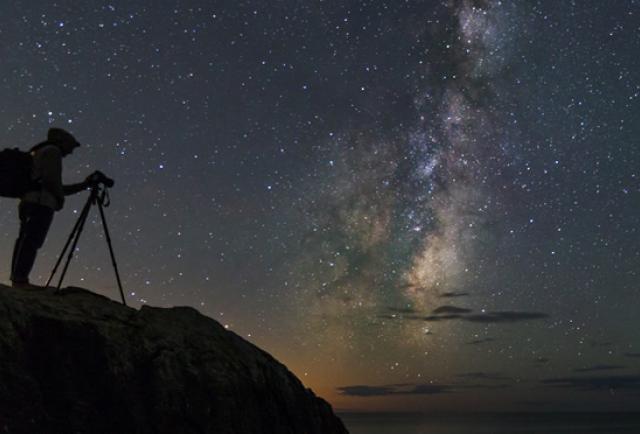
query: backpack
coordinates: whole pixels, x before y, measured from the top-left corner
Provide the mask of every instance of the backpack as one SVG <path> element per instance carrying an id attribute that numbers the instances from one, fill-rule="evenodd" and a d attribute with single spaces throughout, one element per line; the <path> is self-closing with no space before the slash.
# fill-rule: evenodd
<path id="1" fill-rule="evenodd" d="M 21 151 L 17 148 L 11 149 L 8 148 L 0 151 L 0 197 L 19 198 L 29 191 L 33 190 L 36 182 L 31 179 L 33 160 L 30 152 Z"/>

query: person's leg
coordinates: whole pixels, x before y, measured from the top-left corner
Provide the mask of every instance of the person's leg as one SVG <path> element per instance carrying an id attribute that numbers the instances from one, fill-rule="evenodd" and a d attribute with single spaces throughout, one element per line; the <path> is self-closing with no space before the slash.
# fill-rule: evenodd
<path id="1" fill-rule="evenodd" d="M 24 239 L 26 235 L 26 222 L 28 218 L 23 202 L 19 202 L 18 214 L 20 222 L 19 234 L 14 244 L 12 259 L 11 272 L 11 276 L 10 278 L 12 282 L 20 282 L 28 280 L 27 278 L 21 277 L 16 272 L 16 263 L 18 262 L 18 258 L 21 254 L 22 248 L 24 243 Z"/>
<path id="2" fill-rule="evenodd" d="M 26 202 L 21 202 L 19 209 L 20 223 L 20 231 L 14 247 L 12 262 L 12 268 L 11 281 L 18 283 L 23 283 L 28 282 L 28 278 L 34 264 L 38 249 L 43 245 L 53 218 L 54 211 L 47 207 L 37 204 Z"/>
<path id="3" fill-rule="evenodd" d="M 20 230 L 19 234 L 14 244 L 13 255 L 12 253 L 11 273 L 10 280 L 12 281 L 16 281 L 16 278 L 14 278 L 14 272 L 17 254 L 17 252 L 21 243 L 22 230 Z M 22 223 L 21 226 L 22 228 Z"/>

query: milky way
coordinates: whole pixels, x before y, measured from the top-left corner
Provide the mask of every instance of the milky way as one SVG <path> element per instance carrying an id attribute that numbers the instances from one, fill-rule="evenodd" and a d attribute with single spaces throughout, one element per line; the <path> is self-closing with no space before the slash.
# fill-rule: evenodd
<path id="1" fill-rule="evenodd" d="M 332 316 L 373 316 L 395 306 L 427 313 L 437 307 L 441 294 L 457 290 L 469 290 L 470 279 L 466 276 L 474 265 L 475 245 L 479 239 L 492 236 L 486 228 L 487 221 L 495 216 L 501 197 L 495 186 L 500 169 L 511 157 L 502 146 L 511 128 L 494 103 L 507 62 L 510 34 L 503 21 L 512 8 L 491 3 L 475 6 L 470 2 L 454 2 L 445 9 L 443 20 L 425 20 L 411 30 L 420 43 L 422 74 L 431 77 L 426 84 L 414 83 L 414 120 L 396 130 L 396 134 L 382 140 L 374 134 L 353 129 L 337 135 L 325 146 L 323 160 L 328 162 L 326 177 L 310 215 L 317 220 L 307 243 L 311 269 L 318 269 L 318 261 L 327 268 L 325 272 L 314 273 L 302 268 L 310 277 L 312 299 L 305 302 Z M 424 327 L 412 323 L 407 331 L 424 335 Z M 345 328 L 353 330 L 352 321 L 346 321 Z"/>

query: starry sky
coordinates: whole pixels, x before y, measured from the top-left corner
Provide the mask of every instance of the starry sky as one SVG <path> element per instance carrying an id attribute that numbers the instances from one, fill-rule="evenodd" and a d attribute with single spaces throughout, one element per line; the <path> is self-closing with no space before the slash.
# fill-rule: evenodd
<path id="1" fill-rule="evenodd" d="M 116 180 L 106 214 L 129 305 L 192 306 L 274 355 L 339 411 L 640 411 L 639 263 L 640 259 L 640 2 L 636 0 L 441 0 L 293 0 L 30 1 L 5 2 L 0 19 L 0 122 L 2 146 L 26 149 L 44 139 L 50 125 L 69 129 L 84 145 L 64 160 L 65 182 L 77 182 L 98 168 Z M 64 284 L 86 287 L 118 300 L 117 288 L 98 214 L 93 210 Z M 58 213 L 30 278 L 44 284 L 88 194 L 67 197 L 65 209 Z M 8 281 L 11 250 L 18 229 L 16 200 L 0 200 L 0 274 Z"/>

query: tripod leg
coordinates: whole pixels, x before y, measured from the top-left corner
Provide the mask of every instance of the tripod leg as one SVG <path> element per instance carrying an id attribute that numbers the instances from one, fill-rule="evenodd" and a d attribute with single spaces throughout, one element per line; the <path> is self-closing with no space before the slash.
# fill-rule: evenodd
<path id="1" fill-rule="evenodd" d="M 70 250 L 64 267 L 58 282 L 57 289 L 58 291 L 60 288 L 63 280 L 66 274 L 69 265 L 83 229 L 90 209 L 91 201 L 88 201 L 88 204 L 81 215 L 79 222 L 78 230 L 76 232 L 75 238 L 72 245 Z"/>
<path id="2" fill-rule="evenodd" d="M 127 306 L 125 299 L 124 293 L 121 282 L 114 253 L 113 250 L 110 236 L 106 220 L 103 209 L 102 203 L 99 200 L 98 205 L 100 214 L 109 250 L 117 281 L 123 305 Z"/>
<path id="3" fill-rule="evenodd" d="M 65 254 L 72 240 L 75 236 L 80 226 L 82 220 L 86 218 L 85 214 L 87 214 L 89 209 L 91 205 L 91 197 L 89 199 L 83 208 L 79 217 L 74 226 L 72 231 L 67 240 L 62 251 L 59 256 L 51 274 L 45 286 L 49 286 L 50 282 L 52 281 Z"/>

